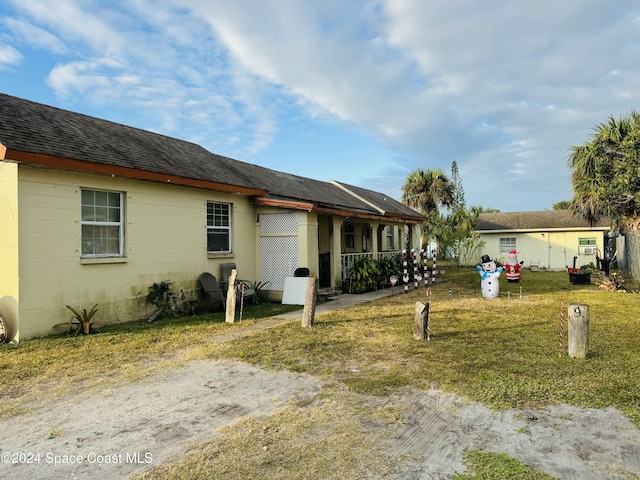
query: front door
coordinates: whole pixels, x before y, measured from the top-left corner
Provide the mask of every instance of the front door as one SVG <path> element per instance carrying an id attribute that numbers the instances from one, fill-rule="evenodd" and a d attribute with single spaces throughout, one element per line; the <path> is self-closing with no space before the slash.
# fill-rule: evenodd
<path id="1" fill-rule="evenodd" d="M 319 288 L 327 288 L 331 287 L 331 271 L 330 252 L 319 254 Z"/>
<path id="2" fill-rule="evenodd" d="M 565 269 L 573 259 L 567 259 L 566 240 L 566 233 L 562 232 L 553 232 L 548 234 L 549 242 L 549 269 Z"/>

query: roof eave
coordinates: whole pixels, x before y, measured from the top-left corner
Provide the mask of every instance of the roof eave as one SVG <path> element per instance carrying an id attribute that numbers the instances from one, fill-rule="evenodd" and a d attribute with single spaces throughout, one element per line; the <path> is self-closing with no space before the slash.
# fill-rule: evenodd
<path id="1" fill-rule="evenodd" d="M 0 160 L 15 162 L 38 166 L 57 168 L 95 174 L 100 174 L 132 179 L 199 188 L 248 195 L 264 195 L 268 193 L 266 190 L 205 180 L 197 179 L 133 168 L 65 158 L 8 149 L 0 143 Z"/>
<path id="2" fill-rule="evenodd" d="M 423 219 L 413 218 L 409 217 L 405 218 L 395 215 L 382 215 L 335 207 L 322 206 L 315 203 L 302 201 L 293 199 L 281 199 L 262 197 L 253 197 L 252 201 L 255 205 L 266 206 L 270 206 L 300 210 L 340 216 L 347 218 L 353 218 L 373 220 L 384 221 L 392 223 L 397 223 L 418 224 L 423 222 Z"/>
<path id="3" fill-rule="evenodd" d="M 313 211 L 315 208 L 315 204 L 310 202 L 306 202 L 297 200 L 281 199 L 277 199 L 260 196 L 256 196 L 251 199 L 251 203 L 255 205 L 262 206 L 272 206 L 281 208 L 285 208 L 297 210 L 305 210 L 309 212 Z"/>
<path id="4" fill-rule="evenodd" d="M 602 231 L 606 231 L 610 230 L 610 227 L 604 226 L 585 226 L 581 227 L 565 227 L 543 228 L 521 229 L 497 229 L 483 230 L 473 229 L 474 232 L 479 234 L 500 233 L 538 233 L 545 232 L 568 231 L 588 231 L 593 230 Z"/>

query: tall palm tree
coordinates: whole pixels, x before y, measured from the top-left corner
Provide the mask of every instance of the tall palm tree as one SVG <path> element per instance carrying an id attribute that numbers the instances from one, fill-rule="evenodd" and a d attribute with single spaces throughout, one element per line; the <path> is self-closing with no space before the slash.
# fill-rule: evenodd
<path id="1" fill-rule="evenodd" d="M 431 170 L 423 170 L 419 169 L 412 172 L 407 178 L 402 188 L 403 193 L 402 198 L 403 203 L 417 210 L 426 217 L 426 221 L 422 224 L 421 229 L 423 240 L 436 239 L 440 244 L 447 235 L 445 225 L 440 213 L 440 207 L 450 208 L 454 200 L 454 186 L 441 169 Z"/>
<path id="2" fill-rule="evenodd" d="M 438 212 L 441 207 L 449 208 L 452 204 L 453 200 L 453 185 L 441 169 L 431 170 L 423 170 L 419 169 L 412 172 L 407 178 L 402 188 L 403 193 L 402 198 L 402 202 L 410 207 L 418 210 L 425 216 L 431 216 L 434 212 Z"/>

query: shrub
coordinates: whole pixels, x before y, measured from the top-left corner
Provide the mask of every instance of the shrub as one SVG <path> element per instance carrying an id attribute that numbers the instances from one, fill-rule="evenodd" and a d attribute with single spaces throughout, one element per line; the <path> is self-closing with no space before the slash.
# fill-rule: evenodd
<path id="1" fill-rule="evenodd" d="M 392 286 L 390 279 L 393 276 L 401 279 L 402 273 L 402 254 L 396 254 L 392 256 L 386 256 L 375 260 L 370 257 L 362 257 L 357 259 L 349 270 L 348 275 L 343 284 L 343 290 L 348 292 L 357 294 L 390 287 Z"/>
<path id="2" fill-rule="evenodd" d="M 349 293 L 363 293 L 377 289 L 376 288 L 380 272 L 376 261 L 369 257 L 361 257 L 355 261 L 348 274 L 348 279 Z"/>
<path id="3" fill-rule="evenodd" d="M 146 299 L 147 303 L 151 304 L 157 307 L 159 316 L 169 316 L 186 315 L 189 311 L 189 307 L 190 303 L 187 299 L 183 289 L 181 287 L 176 294 L 172 289 L 172 282 L 168 281 L 163 281 L 158 283 L 154 283 L 149 289 Z"/>
<path id="4" fill-rule="evenodd" d="M 390 280 L 390 276 L 396 276 L 397 278 L 401 278 L 403 269 L 402 260 L 402 254 L 394 254 L 396 255 L 382 257 L 376 261 L 379 272 L 376 281 L 377 288 L 386 288 L 392 286 Z"/>
<path id="5" fill-rule="evenodd" d="M 88 312 L 86 308 L 79 311 L 69 305 L 66 305 L 66 308 L 70 310 L 73 314 L 73 315 L 69 321 L 69 334 L 75 325 L 76 328 L 74 336 L 78 334 L 81 330 L 84 334 L 89 334 L 95 322 L 91 322 L 98 309 L 96 303 Z"/>

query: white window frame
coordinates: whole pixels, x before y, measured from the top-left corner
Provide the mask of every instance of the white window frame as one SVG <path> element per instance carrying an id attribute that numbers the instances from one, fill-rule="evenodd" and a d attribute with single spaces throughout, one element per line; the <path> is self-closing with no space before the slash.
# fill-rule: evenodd
<path id="1" fill-rule="evenodd" d="M 595 248 L 597 245 L 597 238 L 595 237 L 583 237 L 579 238 L 579 247 L 591 247 Z"/>
<path id="2" fill-rule="evenodd" d="M 120 192 L 90 188 L 81 188 L 80 203 L 81 233 L 80 237 L 81 243 L 80 248 L 81 258 L 119 258 L 124 256 L 124 219 L 125 215 L 124 202 L 124 194 Z M 118 232 L 117 236 L 118 246 L 118 252 L 100 252 L 96 253 L 94 248 L 92 252 L 85 252 L 85 242 L 84 227 L 94 227 L 117 228 Z M 102 193 L 107 194 L 107 205 L 101 205 L 95 203 L 95 193 Z M 108 220 L 110 209 L 117 209 L 119 213 L 119 221 Z M 85 203 L 83 198 L 85 192 L 90 192 L 94 194 L 94 203 Z M 94 208 L 94 219 L 85 219 L 85 212 L 89 206 Z M 97 208 L 105 208 L 107 213 L 107 218 L 98 218 Z M 118 206 L 113 206 L 109 204 L 109 198 L 113 198 L 114 194 L 118 196 Z"/>
<path id="3" fill-rule="evenodd" d="M 500 254 L 507 254 L 513 250 L 517 250 L 517 237 L 499 237 L 499 246 Z"/>
<path id="4" fill-rule="evenodd" d="M 578 248 L 579 254 L 586 255 L 595 255 L 597 248 L 597 237 L 580 237 L 578 240 Z"/>
<path id="5" fill-rule="evenodd" d="M 232 232 L 233 220 L 232 215 L 233 209 L 233 205 L 229 203 L 212 201 L 207 201 L 206 208 L 206 221 L 207 235 L 206 242 L 208 254 L 220 254 L 231 253 L 233 249 L 233 242 Z M 226 232 L 228 244 L 228 249 L 224 250 L 209 250 L 209 234 L 216 231 L 219 235 L 222 232 Z M 216 214 L 216 206 L 226 207 L 227 211 L 225 215 Z M 226 226 L 223 222 L 216 225 L 217 218 L 223 219 L 227 219 Z M 213 210 L 213 214 L 209 214 L 210 206 Z"/>

